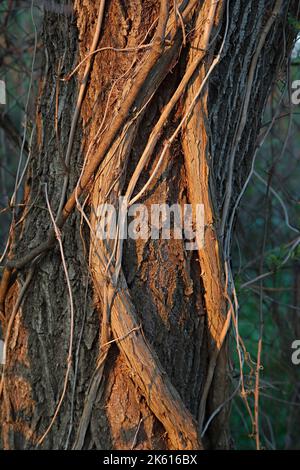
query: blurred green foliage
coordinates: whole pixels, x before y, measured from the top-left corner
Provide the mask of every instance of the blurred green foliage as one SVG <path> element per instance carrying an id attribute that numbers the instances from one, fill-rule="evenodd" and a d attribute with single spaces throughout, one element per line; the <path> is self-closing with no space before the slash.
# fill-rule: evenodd
<path id="1" fill-rule="evenodd" d="M 291 230 L 286 223 L 286 215 L 274 194 L 253 175 L 246 193 L 242 201 L 235 231 L 235 246 L 233 250 L 233 261 L 239 304 L 239 333 L 249 355 L 245 360 L 244 371 L 245 386 L 252 417 L 248 412 L 243 398 L 238 393 L 232 403 L 231 428 L 235 447 L 239 449 L 256 449 L 253 423 L 254 405 L 255 372 L 260 326 L 260 314 L 263 319 L 263 332 L 262 367 L 260 374 L 260 399 L 259 418 L 261 447 L 268 449 L 300 448 L 299 426 L 300 422 L 300 368 L 291 363 L 292 343 L 300 332 L 300 263 L 300 245 L 290 250 L 300 234 L 300 204 L 299 184 L 300 178 L 299 152 L 300 144 L 300 131 L 299 106 L 291 106 L 287 91 L 278 114 L 281 118 L 276 120 L 272 130 L 257 158 L 255 170 L 276 192 L 284 203 L 289 219 L 289 224 L 297 230 Z M 264 121 L 269 123 L 277 110 L 280 94 L 287 88 L 287 83 L 281 82 L 274 89 L 266 110 Z M 239 377 L 239 363 L 235 338 L 232 332 L 231 342 L 233 377 L 233 389 Z M 291 65 L 291 80 L 300 80 L 300 69 L 295 60 Z M 272 273 L 262 279 L 254 280 L 260 275 L 268 272 Z M 266 245 L 263 251 L 263 241 L 266 232 Z M 293 26 L 299 29 L 299 22 L 293 22 Z M 254 282 L 242 287 L 252 279 Z"/>

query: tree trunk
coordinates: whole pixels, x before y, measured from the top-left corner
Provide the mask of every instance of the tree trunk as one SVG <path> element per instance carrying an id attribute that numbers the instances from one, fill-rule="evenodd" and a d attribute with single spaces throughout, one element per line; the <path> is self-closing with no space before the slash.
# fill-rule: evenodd
<path id="1" fill-rule="evenodd" d="M 177 449 L 228 448 L 229 359 L 226 339 L 231 313 L 230 238 L 236 205 L 247 176 L 258 141 L 263 110 L 271 87 L 290 52 L 294 34 L 287 21 L 288 10 L 297 16 L 297 2 L 260 0 L 223 1 L 197 0 L 158 1 L 150 0 L 74 0 L 72 10 L 66 0 L 64 9 L 45 10 L 43 29 L 44 74 L 41 81 L 25 196 L 25 209 L 18 216 L 0 289 L 0 303 L 7 354 L 1 385 L 1 447 L 9 449 Z M 114 205 L 121 212 L 118 202 L 120 194 L 132 199 L 141 192 L 137 200 L 150 210 L 153 204 L 192 204 L 195 213 L 196 204 L 203 204 L 205 217 L 204 246 L 189 252 L 183 239 L 134 239 L 105 241 L 98 238 L 99 206 L 105 203 Z M 69 74 L 83 60 L 75 74 Z M 51 215 L 56 219 L 56 233 Z"/>

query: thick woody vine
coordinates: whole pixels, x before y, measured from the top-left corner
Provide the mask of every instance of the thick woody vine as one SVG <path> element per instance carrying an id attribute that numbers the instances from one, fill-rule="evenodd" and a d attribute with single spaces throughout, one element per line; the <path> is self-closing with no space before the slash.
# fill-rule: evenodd
<path id="1" fill-rule="evenodd" d="M 207 112 L 207 85 L 210 75 L 221 60 L 229 23 L 230 0 L 212 1 L 200 9 L 198 0 L 174 0 L 172 7 L 165 0 L 161 0 L 159 16 L 153 27 L 155 32 L 150 42 L 145 44 L 148 37 L 135 49 L 114 49 L 116 54 L 144 52 L 141 61 L 134 61 L 126 74 L 128 78 L 128 88 L 121 105 L 110 126 L 105 125 L 106 111 L 100 127 L 86 154 L 79 180 L 66 201 L 69 178 L 68 170 L 76 128 L 89 80 L 93 57 L 104 49 L 97 49 L 104 21 L 105 0 L 101 0 L 93 39 L 88 55 L 82 58 L 75 70 L 62 79 L 67 81 L 85 64 L 71 127 L 66 155 L 63 161 L 65 176 L 59 207 L 55 216 L 45 187 L 45 198 L 52 225 L 46 241 L 21 258 L 15 259 L 11 249 L 2 278 L 0 289 L 0 315 L 5 335 L 5 346 L 9 354 L 9 345 L 14 319 L 30 283 L 34 281 L 34 270 L 38 261 L 58 242 L 70 299 L 70 337 L 67 370 L 60 398 L 49 425 L 35 443 L 41 445 L 50 431 L 59 411 L 66 392 L 72 360 L 74 316 L 72 294 L 62 245 L 61 232 L 72 211 L 77 208 L 90 229 L 91 235 L 89 265 L 95 291 L 102 302 L 99 355 L 96 368 L 90 383 L 73 448 L 82 450 L 95 399 L 103 392 L 102 382 L 107 355 L 112 342 L 117 344 L 128 366 L 133 372 L 134 380 L 142 392 L 150 409 L 165 428 L 172 449 L 203 449 L 202 438 L 212 419 L 222 411 L 228 399 L 226 395 L 226 372 L 222 377 L 219 401 L 224 403 L 205 424 L 206 404 L 215 372 L 222 375 L 217 365 L 231 321 L 235 324 L 236 304 L 230 299 L 235 298 L 234 286 L 229 264 L 232 225 L 236 206 L 230 214 L 232 199 L 231 189 L 236 149 L 244 129 L 252 86 L 259 56 L 269 31 L 279 14 L 283 1 L 278 0 L 260 36 L 260 42 L 251 64 L 238 127 L 229 160 L 230 171 L 220 229 L 216 226 L 214 210 L 209 195 L 212 189 L 208 163 L 209 131 L 196 124 L 196 119 L 206 122 Z M 85 201 L 81 202 L 88 189 L 91 195 L 91 206 L 98 207 L 103 203 L 118 204 L 119 195 L 124 195 L 130 206 L 144 194 L 159 171 L 169 149 L 180 132 L 182 136 L 189 197 L 192 205 L 203 202 L 206 218 L 205 249 L 198 249 L 211 342 L 208 372 L 196 421 L 188 410 L 161 365 L 155 352 L 146 340 L 128 289 L 122 267 L 123 241 L 119 237 L 112 243 L 96 238 L 97 215 L 93 211 L 89 219 L 84 211 Z M 182 48 L 188 42 L 189 26 L 192 22 L 201 33 L 193 38 L 186 71 L 173 95 L 163 110 L 149 137 L 148 141 L 128 184 L 127 189 L 123 187 L 121 175 L 126 171 L 129 153 L 138 128 L 148 104 L 180 56 Z M 156 166 L 146 185 L 134 196 L 134 192 L 141 173 L 149 161 L 162 134 L 163 129 L 176 105 L 185 93 L 185 107 L 183 116 L 171 137 L 165 142 Z M 10 317 L 5 310 L 6 296 L 19 271 L 27 268 L 27 276 Z M 215 50 L 216 39 L 219 33 L 216 29 L 219 24 L 225 25 L 220 48 Z M 0 391 L 7 401 L 4 366 Z M 120 206 L 117 232 L 122 230 L 122 210 Z M 106 112 L 109 105 L 109 94 Z"/>

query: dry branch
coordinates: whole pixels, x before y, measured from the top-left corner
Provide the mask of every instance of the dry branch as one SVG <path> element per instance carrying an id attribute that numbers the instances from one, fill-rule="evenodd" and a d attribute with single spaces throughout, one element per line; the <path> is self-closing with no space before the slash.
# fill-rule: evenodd
<path id="1" fill-rule="evenodd" d="M 76 204 L 76 200 L 86 188 L 112 144 L 120 129 L 130 114 L 130 110 L 142 89 L 145 82 L 156 64 L 160 69 L 162 64 L 158 65 L 158 60 L 162 55 L 162 61 L 168 53 L 170 49 L 174 52 L 174 46 L 170 46 L 163 55 L 162 54 L 162 45 L 159 45 L 158 34 L 153 47 L 149 52 L 139 70 L 134 82 L 133 86 L 122 104 L 122 107 L 101 143 L 97 153 L 88 163 L 81 180 L 81 184 L 79 188 L 76 187 L 70 196 L 56 225 L 61 229 L 71 213 Z M 18 259 L 8 260 L 6 264 L 6 269 L 10 272 L 13 268 L 18 269 L 23 267 L 40 254 L 50 249 L 55 241 L 55 235 L 53 229 L 48 236 L 48 240 L 33 249 L 29 253 Z M 197 0 L 191 0 L 182 13 L 183 18 L 187 21 L 197 5 Z M 156 31 L 162 30 L 162 25 L 166 19 L 161 19 L 161 24 Z M 177 32 L 177 28 L 173 33 L 174 42 Z M 186 5 L 187 2 L 183 0 L 180 5 Z M 175 47 L 175 51 L 178 51 L 178 47 Z"/>
<path id="2" fill-rule="evenodd" d="M 173 449 L 184 450 L 200 449 L 203 448 L 198 435 L 196 422 L 184 404 L 178 393 L 170 381 L 168 376 L 163 369 L 155 352 L 151 347 L 140 330 L 136 312 L 129 295 L 125 280 L 123 274 L 120 274 L 120 281 L 121 287 L 117 292 L 112 308 L 111 315 L 111 326 L 115 338 L 123 337 L 125 338 L 117 343 L 124 356 L 133 376 L 133 380 L 137 383 L 146 399 L 149 407 L 167 431 Z M 134 332 L 128 336 L 128 331 Z"/>

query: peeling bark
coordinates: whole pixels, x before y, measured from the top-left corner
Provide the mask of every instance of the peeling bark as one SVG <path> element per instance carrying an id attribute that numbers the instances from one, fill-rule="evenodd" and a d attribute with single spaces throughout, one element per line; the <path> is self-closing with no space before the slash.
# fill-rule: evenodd
<path id="1" fill-rule="evenodd" d="M 117 0 L 106 2 L 98 49 L 107 48 L 94 54 L 70 156 L 67 192 L 63 215 L 57 222 L 62 231 L 65 256 L 75 304 L 74 342 L 72 371 L 60 411 L 43 442 L 37 445 L 50 423 L 62 393 L 70 331 L 68 296 L 63 269 L 41 183 L 46 183 L 52 209 L 57 214 L 66 175 L 61 156 L 66 154 L 85 63 L 70 79 L 70 72 L 89 52 L 94 36 L 100 2 L 75 0 L 73 15 L 45 12 L 43 31 L 45 67 L 37 110 L 35 140 L 31 151 L 27 201 L 32 206 L 15 232 L 8 268 L 3 276 L 0 291 L 0 309 L 7 325 L 29 270 L 34 268 L 32 278 L 14 318 L 7 346 L 8 357 L 2 384 L 1 425 L 1 447 L 15 449 L 43 448 L 48 449 L 193 449 L 229 447 L 228 416 L 229 377 L 226 335 L 230 317 L 224 262 L 228 262 L 221 229 L 227 181 L 233 181 L 228 208 L 230 215 L 249 170 L 259 134 L 262 114 L 270 89 L 292 46 L 293 34 L 286 21 L 288 7 L 297 15 L 297 2 L 284 2 L 266 37 L 255 67 L 247 118 L 235 155 L 232 174 L 230 161 L 247 91 L 253 58 L 276 2 L 262 0 L 218 3 L 209 25 L 212 1 L 178 1 L 185 28 L 184 35 L 180 18 L 175 19 L 172 2 L 157 2 L 153 0 Z M 139 200 L 144 204 L 203 203 L 205 210 L 205 246 L 197 252 L 187 252 L 183 240 L 127 240 L 122 246 L 104 242 L 94 237 L 97 226 L 97 206 L 105 202 L 117 205 L 119 196 L 124 195 L 153 130 L 159 130 L 132 194 L 137 195 L 152 175 L 163 151 L 165 156 L 151 183 Z M 219 51 L 224 38 L 224 47 L 199 99 L 189 113 L 191 104 Z M 58 101 L 59 151 L 55 123 L 58 63 L 61 74 L 69 79 L 60 82 Z M 211 414 L 220 407 L 203 438 L 202 432 Z M 174 139 L 174 131 L 188 111 L 188 116 Z M 86 220 L 76 204 L 76 198 L 85 209 Z M 154 46 L 136 49 L 141 43 L 150 44 L 154 37 Z M 166 124 L 156 127 L 165 111 Z M 284 35 L 286 47 L 284 51 L 278 48 Z M 161 39 L 166 28 L 166 41 Z"/>

